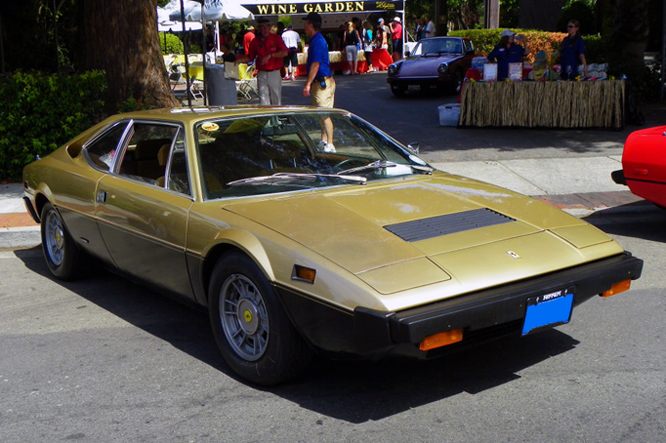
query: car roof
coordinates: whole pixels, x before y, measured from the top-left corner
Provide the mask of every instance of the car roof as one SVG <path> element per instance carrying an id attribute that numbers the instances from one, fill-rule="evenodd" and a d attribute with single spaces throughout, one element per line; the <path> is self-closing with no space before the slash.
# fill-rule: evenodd
<path id="1" fill-rule="evenodd" d="M 262 115 L 284 113 L 285 111 L 290 112 L 316 112 L 321 111 L 321 108 L 306 106 L 275 106 L 267 107 L 248 105 L 236 105 L 232 106 L 204 106 L 154 109 L 118 114 L 111 117 L 110 120 L 115 121 L 123 119 L 136 119 L 165 120 L 190 124 L 209 119 L 261 114 Z"/>
<path id="2" fill-rule="evenodd" d="M 419 41 L 426 40 L 446 39 L 454 39 L 465 40 L 469 40 L 471 39 L 467 37 L 449 36 L 438 36 L 434 37 L 430 37 L 419 40 Z"/>

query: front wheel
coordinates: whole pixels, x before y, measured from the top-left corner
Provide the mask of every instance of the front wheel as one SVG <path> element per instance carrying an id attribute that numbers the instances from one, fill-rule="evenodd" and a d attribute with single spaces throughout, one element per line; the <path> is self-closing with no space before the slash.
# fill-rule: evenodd
<path id="1" fill-rule="evenodd" d="M 461 92 L 463 81 L 463 75 L 460 71 L 456 71 L 453 75 L 450 86 L 450 90 L 451 94 L 458 94 Z"/>
<path id="2" fill-rule="evenodd" d="M 236 373 L 254 383 L 262 385 L 273 385 L 294 377 L 302 372 L 307 367 L 312 355 L 311 351 L 290 322 L 281 304 L 275 291 L 256 264 L 247 256 L 239 252 L 232 252 L 222 257 L 215 266 L 209 290 L 209 310 L 211 323 L 217 344 L 225 360 Z"/>
<path id="3" fill-rule="evenodd" d="M 41 231 L 42 247 L 46 262 L 52 274 L 59 279 L 67 281 L 78 277 L 88 269 L 84 253 L 78 249 L 66 228 L 59 212 L 55 209 L 51 203 L 46 203 L 43 208 L 41 214 Z"/>

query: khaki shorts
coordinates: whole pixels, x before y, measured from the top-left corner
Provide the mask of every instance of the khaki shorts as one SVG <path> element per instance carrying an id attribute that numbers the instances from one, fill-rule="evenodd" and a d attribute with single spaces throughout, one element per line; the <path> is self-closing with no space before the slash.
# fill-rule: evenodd
<path id="1" fill-rule="evenodd" d="M 312 83 L 311 88 L 311 95 L 312 105 L 315 106 L 327 108 L 334 108 L 334 98 L 336 87 L 336 83 L 332 77 L 325 78 L 326 88 L 322 89 L 320 83 L 316 81 Z"/>

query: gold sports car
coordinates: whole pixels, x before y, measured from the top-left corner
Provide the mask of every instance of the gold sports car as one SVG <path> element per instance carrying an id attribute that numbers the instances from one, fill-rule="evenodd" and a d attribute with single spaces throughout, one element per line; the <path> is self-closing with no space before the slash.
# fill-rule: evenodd
<path id="1" fill-rule="evenodd" d="M 315 352 L 331 356 L 375 359 L 390 356 L 432 358 L 461 347 L 513 333 L 524 335 L 569 322 L 573 307 L 596 295 L 608 296 L 629 289 L 630 281 L 640 276 L 643 264 L 600 230 L 553 207 L 505 189 L 433 169 L 417 155 L 417 149 L 403 145 L 360 118 L 341 109 L 233 107 L 157 110 L 114 115 L 23 170 L 27 209 L 41 225 L 43 251 L 50 271 L 59 279 L 71 279 L 84 274 L 92 258 L 115 271 L 208 309 L 219 350 L 233 371 L 255 384 L 272 385 L 299 374 Z"/>

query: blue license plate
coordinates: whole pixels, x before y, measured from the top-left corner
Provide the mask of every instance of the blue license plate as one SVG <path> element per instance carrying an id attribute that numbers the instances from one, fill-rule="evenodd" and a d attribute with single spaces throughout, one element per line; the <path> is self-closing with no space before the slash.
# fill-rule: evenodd
<path id="1" fill-rule="evenodd" d="M 568 323 L 571 318 L 573 303 L 573 289 L 566 289 L 530 298 L 527 301 L 527 307 L 525 319 L 522 331 L 522 335 L 526 335 L 533 332 L 563 324 Z"/>

